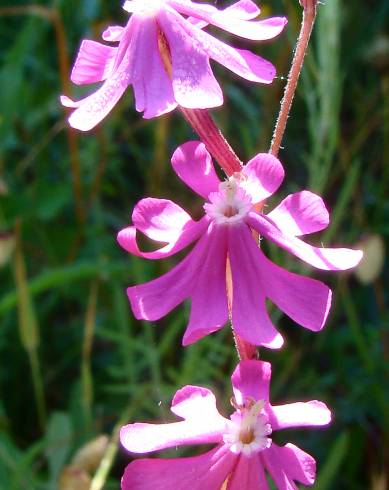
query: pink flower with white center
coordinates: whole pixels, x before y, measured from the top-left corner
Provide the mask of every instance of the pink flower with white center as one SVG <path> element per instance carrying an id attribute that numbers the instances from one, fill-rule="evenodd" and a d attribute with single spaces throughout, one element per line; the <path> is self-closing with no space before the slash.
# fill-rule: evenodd
<path id="1" fill-rule="evenodd" d="M 122 479 L 122 490 L 253 490 L 269 490 L 265 472 L 269 475 L 279 490 L 297 489 L 294 480 L 308 486 L 314 483 L 316 470 L 315 459 L 291 443 L 279 447 L 271 439 L 272 432 L 282 429 L 294 427 L 325 426 L 331 422 L 331 413 L 324 403 L 319 401 L 299 402 L 273 407 L 269 401 L 269 386 L 272 368 L 269 363 L 252 360 L 239 362 L 232 376 L 234 396 L 233 403 L 236 410 L 228 420 L 217 411 L 215 397 L 209 389 L 193 386 L 186 386 L 177 392 L 172 403 L 172 412 L 184 420 L 176 423 L 160 424 L 135 423 L 122 427 L 120 435 L 121 443 L 129 452 L 146 453 L 166 448 L 191 444 L 218 444 L 213 450 L 199 456 L 177 459 L 138 459 L 128 465 Z"/>
<path id="2" fill-rule="evenodd" d="M 263 253 L 253 235 L 253 230 L 313 266 L 325 270 L 344 270 L 355 266 L 361 260 L 362 252 L 343 248 L 317 248 L 306 243 L 297 237 L 324 229 L 329 223 L 328 213 L 321 198 L 307 190 L 288 195 L 273 211 L 265 215 L 257 206 L 279 188 L 285 173 L 280 162 L 270 154 L 258 154 L 243 167 L 241 172 L 220 183 L 209 154 L 201 142 L 188 142 L 177 149 L 172 158 L 172 165 L 178 176 L 192 189 L 208 201 L 204 206 L 205 216 L 196 222 L 178 205 L 169 200 L 150 198 L 141 200 L 135 207 L 132 217 L 133 225 L 118 232 L 118 242 L 127 252 L 149 259 L 169 257 L 198 239 L 193 249 L 175 268 L 158 278 L 146 283 L 128 288 L 127 293 L 136 318 L 154 321 L 160 319 L 188 297 L 191 301 L 190 319 L 182 343 L 187 345 L 219 329 L 227 322 L 229 315 L 227 287 L 229 291 L 232 322 L 237 335 L 251 344 L 274 348 L 282 347 L 283 339 L 275 328 L 268 315 L 265 302 L 268 298 L 293 320 L 307 329 L 318 332 L 324 325 L 331 305 L 331 290 L 322 282 L 287 271 L 270 261 Z M 152 252 L 141 252 L 136 241 L 137 230 L 151 239 L 167 244 Z"/>
<path id="3" fill-rule="evenodd" d="M 287 19 L 283 17 L 275 17 L 260 21 L 252 20 L 261 12 L 252 0 L 242 0 L 223 10 L 207 4 L 195 3 L 190 0 L 127 0 L 123 8 L 132 14 L 125 27 L 111 26 L 103 34 L 104 41 L 119 42 L 118 47 L 112 47 L 89 40 L 83 40 L 70 79 L 78 85 L 105 82 L 98 90 L 82 100 L 74 101 L 64 96 L 60 99 L 64 106 L 76 109 L 68 119 L 72 127 L 85 131 L 92 129 L 111 111 L 129 85 L 133 86 L 137 111 L 144 112 L 144 118 L 151 118 L 173 110 L 179 104 L 186 108 L 209 108 L 219 106 L 223 103 L 222 91 L 211 70 L 210 59 L 216 61 L 247 80 L 263 83 L 271 83 L 275 75 L 275 68 L 271 63 L 249 51 L 233 48 L 202 30 L 210 24 L 244 38 L 252 40 L 265 40 L 274 38 L 282 31 Z"/>

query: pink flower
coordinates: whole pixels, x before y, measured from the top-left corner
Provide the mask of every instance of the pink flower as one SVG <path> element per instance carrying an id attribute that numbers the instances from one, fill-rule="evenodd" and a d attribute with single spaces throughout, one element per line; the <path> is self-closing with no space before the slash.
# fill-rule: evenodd
<path id="1" fill-rule="evenodd" d="M 172 165 L 178 176 L 192 189 L 208 201 L 204 206 L 206 215 L 196 222 L 176 204 L 169 200 L 149 198 L 141 200 L 134 209 L 132 219 L 134 225 L 119 231 L 118 242 L 123 248 L 132 254 L 151 259 L 156 259 L 170 256 L 197 240 L 196 244 L 187 257 L 169 272 L 152 281 L 128 288 L 128 296 L 137 319 L 158 320 L 186 299 L 191 298 L 190 318 L 183 340 L 185 346 L 220 328 L 229 320 L 226 289 L 230 281 L 232 286 L 232 323 L 237 334 L 249 343 L 274 348 L 281 347 L 283 340 L 269 318 L 265 303 L 267 297 L 297 323 L 313 331 L 323 329 L 331 303 L 331 290 L 321 282 L 289 272 L 271 262 L 263 253 L 253 236 L 253 230 L 313 266 L 325 270 L 344 270 L 354 266 L 361 260 L 362 252 L 348 249 L 317 248 L 306 243 L 297 237 L 324 229 L 329 223 L 328 213 L 321 198 L 308 191 L 297 192 L 288 196 L 272 211 L 266 215 L 257 210 L 259 204 L 279 187 L 284 177 L 284 171 L 280 162 L 269 154 L 258 154 L 243 167 L 241 172 L 221 183 L 217 176 L 209 154 L 201 142 L 188 142 L 177 149 L 172 158 Z M 136 241 L 137 230 L 156 241 L 167 243 L 154 252 L 141 252 Z M 226 280 L 227 264 L 231 274 L 231 281 Z"/>
<path id="2" fill-rule="evenodd" d="M 324 426 L 331 422 L 331 413 L 324 403 L 318 401 L 300 402 L 273 407 L 269 401 L 269 386 L 271 374 L 271 364 L 264 362 L 251 360 L 240 362 L 232 375 L 235 411 L 228 420 L 217 411 L 215 397 L 209 389 L 193 386 L 186 386 L 177 392 L 172 403 L 172 412 L 184 420 L 176 423 L 160 424 L 135 423 L 122 427 L 120 435 L 121 443 L 130 452 L 145 453 L 175 446 L 191 444 L 218 444 L 213 450 L 199 456 L 177 459 L 139 459 L 128 465 L 122 479 L 122 490 L 218 490 L 222 488 L 228 490 L 269 490 L 265 474 L 265 470 L 280 490 L 297 489 L 293 481 L 298 481 L 305 485 L 313 485 L 315 478 L 315 459 L 291 443 L 280 447 L 271 441 L 272 431 L 293 427 Z"/>
<path id="3" fill-rule="evenodd" d="M 124 28 L 117 26 L 109 27 L 103 34 L 104 41 L 119 42 L 118 47 L 112 47 L 89 40 L 82 42 L 71 76 L 73 82 L 80 85 L 104 81 L 103 85 L 91 95 L 79 101 L 74 101 L 64 96 L 60 99 L 63 105 L 76 109 L 70 117 L 69 122 L 75 128 L 85 131 L 94 127 L 111 111 L 129 85 L 133 86 L 137 111 L 144 112 L 144 118 L 151 118 L 171 111 L 179 104 L 187 108 L 207 108 L 219 106 L 223 103 L 222 91 L 212 72 L 209 60 L 213 59 L 245 79 L 270 84 L 276 74 L 272 64 L 249 51 L 232 48 L 202 30 L 206 25 L 211 24 L 241 37 L 253 40 L 265 40 L 273 38 L 281 32 L 286 22 L 285 17 L 275 17 L 260 21 L 252 21 L 259 13 L 257 6 L 250 0 L 242 0 L 223 10 L 207 4 L 194 3 L 190 0 L 133 0 L 125 2 L 124 9 L 133 14 Z M 164 68 L 164 57 L 171 59 L 171 74 Z"/>

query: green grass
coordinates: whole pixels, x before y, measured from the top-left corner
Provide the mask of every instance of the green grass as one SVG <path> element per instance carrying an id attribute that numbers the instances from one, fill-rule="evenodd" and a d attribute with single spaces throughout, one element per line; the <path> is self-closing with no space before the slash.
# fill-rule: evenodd
<path id="1" fill-rule="evenodd" d="M 179 347 L 189 308 L 181 306 L 157 324 L 134 321 L 127 302 L 124 287 L 153 278 L 170 268 L 175 260 L 151 263 L 128 256 L 116 245 L 115 234 L 128 223 L 134 203 L 144 195 L 174 199 L 197 217 L 201 212 L 201 202 L 178 181 L 168 162 L 173 149 L 195 135 L 176 114 L 146 122 L 134 111 L 131 89 L 110 116 L 91 134 L 71 132 L 57 98 L 68 89 L 67 65 L 74 57 L 82 37 L 97 38 L 106 24 L 126 21 L 119 2 L 62 0 L 32 3 L 19 0 L 0 5 L 0 489 L 48 490 L 58 488 L 58 479 L 79 448 L 99 435 L 108 434 L 112 439 L 91 471 L 92 489 L 115 489 L 129 457 L 117 445 L 117 428 L 126 421 L 173 421 L 168 405 L 176 389 L 188 383 L 209 386 L 219 395 L 221 407 L 228 415 L 230 391 L 229 376 L 237 360 L 228 327 L 188 348 Z M 332 213 L 332 225 L 316 239 L 327 245 L 353 245 L 370 234 L 379 235 L 386 243 L 389 233 L 389 177 L 388 154 L 389 54 L 378 50 L 384 38 L 384 21 L 389 9 L 386 0 L 345 2 L 329 0 L 318 9 L 318 19 L 280 155 L 288 174 L 279 196 L 304 188 L 322 193 Z M 281 352 L 261 351 L 261 358 L 273 361 L 273 402 L 317 398 L 325 401 L 334 409 L 334 422 L 326 431 L 291 431 L 277 436 L 279 441 L 291 440 L 318 458 L 317 489 L 385 489 L 383 475 L 389 429 L 388 412 L 388 260 L 374 282 L 363 286 L 352 273 L 311 273 L 334 288 L 334 304 L 327 327 L 319 336 L 303 330 L 281 315 L 275 318 L 287 341 Z M 245 161 L 259 151 L 267 151 L 284 84 L 280 77 L 269 87 L 247 84 L 216 66 L 217 77 L 222 80 L 227 104 L 213 113 L 240 157 Z M 258 47 L 258 52 L 274 62 L 280 76 L 286 76 L 299 25 L 299 8 L 297 0 L 263 2 L 264 14 L 288 14 L 290 24 L 277 41 Z M 274 260 L 294 271 L 302 266 L 279 250 L 268 250 Z M 15 249 L 7 258 L 5 250 L 13 241 Z M 81 90 L 71 86 L 71 95 L 80 96 Z"/>

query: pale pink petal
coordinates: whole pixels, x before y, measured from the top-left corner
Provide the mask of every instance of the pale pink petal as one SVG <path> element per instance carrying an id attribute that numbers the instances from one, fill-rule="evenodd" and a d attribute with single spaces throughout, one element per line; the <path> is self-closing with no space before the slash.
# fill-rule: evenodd
<path id="1" fill-rule="evenodd" d="M 119 244 L 128 252 L 137 256 L 149 259 L 158 259 L 168 257 L 178 252 L 200 237 L 206 230 L 209 225 L 209 219 L 205 216 L 198 222 L 191 221 L 184 226 L 180 233 L 171 236 L 169 242 L 164 246 L 152 252 L 142 252 L 139 248 L 136 240 L 137 230 L 135 227 L 127 227 L 119 232 L 117 238 Z"/>
<path id="2" fill-rule="evenodd" d="M 216 406 L 216 399 L 213 393 L 209 389 L 195 386 L 188 385 L 177 391 L 172 401 L 171 411 L 183 419 L 189 419 L 204 418 L 208 417 L 218 419 L 216 418 L 223 419 L 223 425 L 226 421 L 219 413 Z"/>
<path id="3" fill-rule="evenodd" d="M 61 95 L 60 97 L 60 101 L 63 106 L 69 108 L 75 108 L 79 107 L 82 103 L 83 102 L 82 100 L 78 101 L 75 101 L 68 97 L 69 96 Z"/>
<path id="4" fill-rule="evenodd" d="M 117 42 L 121 40 L 123 34 L 124 28 L 121 26 L 110 26 L 103 32 L 102 37 L 105 41 L 112 42 Z"/>
<path id="5" fill-rule="evenodd" d="M 262 345 L 271 348 L 280 348 L 283 343 L 282 337 L 277 331 L 270 319 L 266 310 L 264 285 L 266 281 L 265 277 L 261 277 L 262 273 L 256 264 L 259 251 L 254 241 L 249 228 L 245 224 L 229 228 L 229 255 L 231 270 L 233 294 L 232 305 L 232 323 L 237 334 L 249 343 L 256 345 Z"/>
<path id="6" fill-rule="evenodd" d="M 308 191 L 301 191 L 287 196 L 276 208 L 267 215 L 277 226 L 281 231 L 287 234 L 298 236 L 316 232 L 325 229 L 329 223 L 329 214 L 321 197 Z"/>
<path id="7" fill-rule="evenodd" d="M 254 2 L 250 0 L 241 0 L 224 9 L 221 11 L 227 12 L 232 15 L 242 20 L 250 20 L 256 17 L 260 14 L 260 10 L 258 6 Z"/>
<path id="8" fill-rule="evenodd" d="M 187 108 L 193 108 L 202 109 L 220 106 L 223 102 L 223 96 L 222 91 L 212 72 L 209 62 L 209 58 L 201 46 L 194 42 L 193 38 L 188 35 L 183 27 L 185 20 L 177 13 L 171 9 L 162 10 L 158 15 L 158 21 L 168 41 L 172 60 L 172 79 L 174 95 L 177 103 Z"/>
<path id="9" fill-rule="evenodd" d="M 243 38 L 254 40 L 264 40 L 271 39 L 281 33 L 287 22 L 286 17 L 274 17 L 259 21 L 248 21 L 240 19 L 235 15 L 233 11 L 223 10 L 219 10 L 209 5 L 194 3 L 187 0 L 169 0 L 169 4 L 182 13 L 205 20 L 209 23 Z"/>
<path id="10" fill-rule="evenodd" d="M 218 190 L 220 181 L 216 174 L 212 159 L 205 146 L 202 142 L 196 141 L 190 141 L 178 147 L 174 153 L 171 161 L 174 170 L 181 180 L 187 184 L 194 192 L 207 199 L 210 193 Z"/>
<path id="11" fill-rule="evenodd" d="M 153 198 L 145 198 L 138 202 L 135 207 L 132 214 L 132 222 L 137 229 L 153 240 L 161 242 L 169 242 L 176 239 L 188 225 L 193 225 L 196 223 L 191 219 L 190 215 L 179 206 L 170 200 Z"/>
<path id="12" fill-rule="evenodd" d="M 173 402 L 172 411 L 178 415 L 185 417 L 185 421 L 173 423 L 159 424 L 136 423 L 127 425 L 121 428 L 120 439 L 123 446 L 129 451 L 139 453 L 144 453 L 181 445 L 211 443 L 220 443 L 230 421 L 220 415 L 216 408 L 216 400 L 210 391 L 200 387 L 192 386 L 186 386 L 177 392 Z"/>
<path id="13" fill-rule="evenodd" d="M 77 109 L 73 112 L 69 118 L 69 122 L 72 127 L 83 131 L 87 131 L 93 128 L 106 117 L 107 114 L 111 111 L 123 94 L 130 82 L 130 78 L 128 73 L 122 66 L 108 79 L 104 83 L 101 88 L 89 96 L 77 102 Z"/>
<path id="14" fill-rule="evenodd" d="M 250 20 L 258 16 L 260 12 L 260 10 L 255 3 L 250 0 L 240 0 L 234 4 L 222 10 L 227 11 L 235 16 L 240 19 L 245 20 Z M 209 23 L 198 18 L 192 17 L 188 17 L 186 20 L 192 24 L 199 28 L 205 28 Z"/>
<path id="15" fill-rule="evenodd" d="M 266 216 L 251 212 L 245 220 L 248 224 L 266 238 L 271 240 L 283 248 L 309 264 L 323 270 L 345 270 L 356 266 L 360 261 L 363 255 L 362 251 L 343 248 L 320 248 L 312 246 L 293 236 L 282 233 L 270 219 Z"/>
<path id="16" fill-rule="evenodd" d="M 193 288 L 191 294 L 191 306 L 189 322 L 184 335 L 183 341 L 183 345 L 188 345 L 211 333 L 216 331 L 223 327 L 228 319 L 228 306 L 226 292 L 226 272 L 227 250 L 227 230 L 223 227 L 211 227 L 208 229 L 207 249 L 202 262 L 197 270 L 191 270 L 192 274 Z"/>
<path id="17" fill-rule="evenodd" d="M 240 455 L 238 462 L 230 478 L 227 488 L 229 490 L 269 490 L 264 470 L 258 454 L 248 457 Z"/>
<path id="18" fill-rule="evenodd" d="M 132 65 L 132 81 L 136 104 L 136 110 L 140 112 L 144 112 L 144 118 L 151 118 L 161 115 L 174 109 L 177 104 L 174 97 L 172 83 L 167 74 L 162 62 L 158 46 L 157 24 L 151 16 L 150 18 L 145 18 L 137 19 L 139 26 L 139 36 L 135 45 L 134 40 L 130 40 L 135 52 Z"/>
<path id="19" fill-rule="evenodd" d="M 236 460 L 236 456 L 224 446 L 214 449 L 202 455 L 188 458 L 168 459 L 143 459 L 137 460 L 128 465 L 122 479 L 122 490 L 220 490 L 224 482 L 232 471 Z"/>
<path id="20" fill-rule="evenodd" d="M 260 153 L 251 159 L 243 168 L 242 172 L 245 177 L 240 184 L 251 197 L 254 204 L 259 202 L 265 199 L 274 193 L 280 186 L 284 178 L 284 170 L 280 161 L 275 157 L 268 153 Z"/>
<path id="21" fill-rule="evenodd" d="M 300 427 L 327 426 L 331 421 L 331 412 L 325 404 L 316 400 L 306 402 L 299 402 L 276 406 L 272 406 L 269 412 L 271 426 L 273 430 L 285 429 L 292 427 Z"/>
<path id="22" fill-rule="evenodd" d="M 258 247 L 256 251 L 257 260 L 255 264 L 257 271 L 263 279 L 263 286 L 265 294 L 274 303 L 285 313 L 297 323 L 306 328 L 313 331 L 320 331 L 324 326 L 330 310 L 332 294 L 330 289 L 320 281 L 289 272 L 273 263 L 266 257 Z"/>
<path id="23" fill-rule="evenodd" d="M 232 47 L 203 31 L 202 31 L 186 22 L 182 27 L 190 37 L 200 44 L 206 55 L 229 69 L 238 75 L 250 81 L 262 83 L 272 83 L 276 73 L 275 67 L 271 63 L 257 55 L 249 51 L 245 50 L 236 49 Z"/>
<path id="24" fill-rule="evenodd" d="M 311 485 L 315 482 L 316 466 L 315 460 L 311 456 L 292 444 L 287 444 L 281 448 L 273 443 L 270 448 L 261 453 L 264 463 L 277 487 L 280 490 L 298 490 L 293 481 L 298 481 L 305 485 Z"/>
<path id="25" fill-rule="evenodd" d="M 269 388 L 271 376 L 271 364 L 266 362 L 254 360 L 246 360 L 240 362 L 237 366 L 231 377 L 234 395 L 236 401 L 239 405 L 243 405 L 249 398 L 253 398 L 255 400 L 263 400 L 268 403 L 269 397 Z"/>
<path id="26" fill-rule="evenodd" d="M 110 76 L 117 52 L 117 48 L 107 46 L 97 42 L 89 40 L 83 40 L 80 47 L 75 63 L 72 70 L 71 77 L 72 82 L 79 85 L 99 82 L 104 80 Z"/>

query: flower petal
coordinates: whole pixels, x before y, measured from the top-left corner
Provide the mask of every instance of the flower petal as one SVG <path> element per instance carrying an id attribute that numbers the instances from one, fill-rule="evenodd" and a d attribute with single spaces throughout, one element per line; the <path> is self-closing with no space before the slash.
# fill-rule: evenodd
<path id="1" fill-rule="evenodd" d="M 266 281 L 266 276 L 262 277 L 262 272 L 257 264 L 257 257 L 260 252 L 256 245 L 248 227 L 244 224 L 240 226 L 231 227 L 229 237 L 229 256 L 231 269 L 233 296 L 232 303 L 232 323 L 237 334 L 249 343 L 256 345 L 262 345 L 271 348 L 280 348 L 283 343 L 282 337 L 277 331 L 270 319 L 266 309 L 264 285 Z"/>
<path id="2" fill-rule="evenodd" d="M 137 319 L 153 320 L 157 320 L 164 316 L 191 295 L 193 287 L 193 274 L 196 274 L 205 255 L 204 240 L 207 238 L 205 234 L 196 245 L 189 255 L 175 267 L 167 273 L 155 279 L 145 283 L 127 288 L 127 294 L 134 314 Z"/>
<path id="3" fill-rule="evenodd" d="M 106 117 L 107 114 L 111 111 L 123 94 L 130 82 L 129 74 L 124 67 L 125 61 L 122 66 L 111 76 L 104 83 L 98 90 L 89 96 L 75 103 L 73 107 L 78 107 L 69 118 L 69 122 L 72 127 L 83 131 L 87 131 L 93 128 Z M 72 107 L 69 103 L 64 103 L 67 99 L 61 99 L 61 102 L 67 107 Z"/>
<path id="4" fill-rule="evenodd" d="M 273 263 L 258 248 L 257 253 L 257 260 L 255 266 L 265 280 L 263 285 L 264 293 L 273 303 L 298 324 L 313 331 L 320 331 L 324 326 L 330 310 L 332 294 L 330 289 L 323 283 L 317 280 L 297 274 L 289 272 Z"/>
<path id="5" fill-rule="evenodd" d="M 270 423 L 273 430 L 286 429 L 286 428 L 295 427 L 326 426 L 331 422 L 331 412 L 325 404 L 316 400 L 306 402 L 300 402 L 271 407 L 270 414 Z"/>
<path id="6" fill-rule="evenodd" d="M 169 272 L 149 282 L 128 288 L 127 293 L 136 319 L 157 320 L 165 315 L 182 302 L 193 295 L 196 302 L 197 294 L 203 294 L 196 291 L 198 277 L 204 277 L 209 272 L 204 265 L 213 260 L 213 256 L 210 251 L 218 251 L 217 236 L 213 233 L 207 233 L 202 236 L 188 256 Z M 209 333 L 220 327 L 213 324 L 215 320 L 220 321 L 221 306 L 216 300 L 207 304 L 207 316 L 202 315 L 205 323 L 200 327 Z M 219 290 L 222 286 L 217 283 L 217 273 L 211 272 L 212 286 L 207 293 L 214 299 L 220 296 Z"/>
<path id="7" fill-rule="evenodd" d="M 193 288 L 191 294 L 191 309 L 189 323 L 186 329 L 183 340 L 183 345 L 188 345 L 198 340 L 204 336 L 216 331 L 223 327 L 228 319 L 228 307 L 226 291 L 226 271 L 227 249 L 227 234 L 224 227 L 210 227 L 208 231 L 207 248 L 203 261 L 197 272 L 193 271 Z"/>
<path id="8" fill-rule="evenodd" d="M 132 214 L 132 220 L 135 227 L 151 239 L 161 242 L 169 242 L 181 234 L 184 228 L 195 223 L 191 218 L 190 215 L 179 206 L 170 200 L 153 198 L 145 198 L 137 203 Z"/>
<path id="9" fill-rule="evenodd" d="M 206 199 L 211 192 L 217 192 L 220 182 L 216 174 L 212 159 L 205 146 L 202 142 L 194 141 L 190 141 L 177 148 L 173 155 L 171 160 L 173 168 L 179 178 L 195 192 Z"/>
<path id="10" fill-rule="evenodd" d="M 173 399 L 171 408 L 172 412 L 184 419 L 209 418 L 222 418 L 224 422 L 225 420 L 219 413 L 216 407 L 216 399 L 213 393 L 209 389 L 195 386 L 188 385 L 177 391 Z"/>
<path id="11" fill-rule="evenodd" d="M 224 482 L 233 469 L 236 460 L 236 456 L 224 446 L 214 449 L 202 455 L 188 458 L 168 459 L 143 459 L 137 460 L 128 465 L 122 479 L 122 490 L 156 490 L 156 488 L 167 490 L 220 490 Z"/>
<path id="12" fill-rule="evenodd" d="M 222 91 L 214 76 L 209 63 L 209 59 L 202 47 L 195 43 L 193 38 L 188 35 L 182 25 L 185 21 L 180 15 L 171 9 L 164 9 L 158 15 L 158 21 L 168 41 L 172 62 L 172 82 L 175 99 L 182 107 L 203 109 L 220 106 L 223 102 L 223 96 Z"/>
<path id="13" fill-rule="evenodd" d="M 117 42 L 121 40 L 123 34 L 124 28 L 121 26 L 110 26 L 102 33 L 102 37 L 105 41 L 112 42 Z"/>
<path id="14" fill-rule="evenodd" d="M 210 5 L 199 4 L 186 0 L 169 0 L 169 4 L 178 11 L 187 15 L 199 18 L 206 21 L 211 24 L 246 39 L 257 40 L 264 40 L 271 39 L 281 33 L 287 22 L 286 17 L 274 17 L 259 21 L 248 21 L 238 18 L 233 11 L 223 10 L 219 10 Z"/>
<path id="15" fill-rule="evenodd" d="M 269 388 L 271 376 L 271 364 L 266 362 L 254 360 L 246 360 L 240 362 L 237 366 L 231 377 L 234 395 L 237 404 L 243 405 L 249 397 L 258 401 L 260 400 L 269 401 Z"/>
<path id="16" fill-rule="evenodd" d="M 243 168 L 242 172 L 246 178 L 240 184 L 252 198 L 254 204 L 259 202 L 265 199 L 274 193 L 280 186 L 284 178 L 284 169 L 280 161 L 272 155 L 267 153 L 259 153 L 248 162 Z"/>
<path id="17" fill-rule="evenodd" d="M 315 482 L 316 468 L 315 460 L 311 456 L 292 444 L 287 444 L 281 447 L 272 443 L 272 446 L 262 453 L 262 457 L 269 472 L 276 485 L 279 490 L 285 490 L 298 489 L 292 480 L 298 481 L 305 485 L 311 485 Z"/>
<path id="18" fill-rule="evenodd" d="M 108 46 L 91 40 L 83 40 L 80 47 L 77 57 L 72 70 L 71 77 L 72 82 L 79 85 L 100 82 L 110 76 L 117 52 L 117 48 Z"/>
<path id="19" fill-rule="evenodd" d="M 258 16 L 260 12 L 260 10 L 255 3 L 250 0 L 241 0 L 226 8 L 222 11 L 227 11 L 235 16 L 240 19 L 245 20 L 250 20 Z M 188 17 L 186 20 L 197 27 L 202 28 L 206 27 L 209 23 L 205 21 L 195 17 Z"/>
<path id="20" fill-rule="evenodd" d="M 266 216 L 251 212 L 245 220 L 248 224 L 266 238 L 271 240 L 297 257 L 313 266 L 323 270 L 345 270 L 356 266 L 360 261 L 363 255 L 361 251 L 343 248 L 320 248 L 312 246 L 291 235 L 287 235 L 277 228 L 275 224 Z"/>
<path id="21" fill-rule="evenodd" d="M 241 455 L 228 483 L 227 490 L 269 490 L 264 470 L 259 457 L 257 453 L 249 458 Z"/>
<path id="22" fill-rule="evenodd" d="M 128 252 L 137 256 L 149 259 L 156 259 L 165 258 L 175 254 L 197 239 L 205 232 L 208 225 L 208 221 L 207 217 L 203 217 L 199 222 L 192 222 L 187 224 L 183 229 L 181 233 L 171 237 L 171 238 L 168 244 L 152 252 L 142 252 L 137 245 L 136 237 L 137 229 L 134 227 L 128 227 L 119 231 L 117 238 L 119 244 Z"/>
<path id="23" fill-rule="evenodd" d="M 325 229 L 329 223 L 329 214 L 321 197 L 307 190 L 288 195 L 276 208 L 267 215 L 277 226 L 281 230 L 287 234 L 298 236 L 316 232 Z"/>
<path id="24" fill-rule="evenodd" d="M 158 46 L 157 24 L 153 18 L 142 18 L 139 20 L 140 28 L 139 36 L 133 49 L 136 50 L 132 65 L 132 82 L 134 90 L 137 111 L 143 112 L 146 119 L 161 115 L 174 109 L 177 104 L 174 97 L 172 83 L 167 74 L 162 62 Z"/>
<path id="25" fill-rule="evenodd" d="M 250 81 L 262 83 L 272 83 L 276 73 L 275 67 L 271 63 L 257 55 L 247 50 L 236 49 L 223 42 L 186 22 L 182 27 L 192 39 L 197 41 L 202 48 L 209 57 L 226 67 L 238 75 Z"/>

